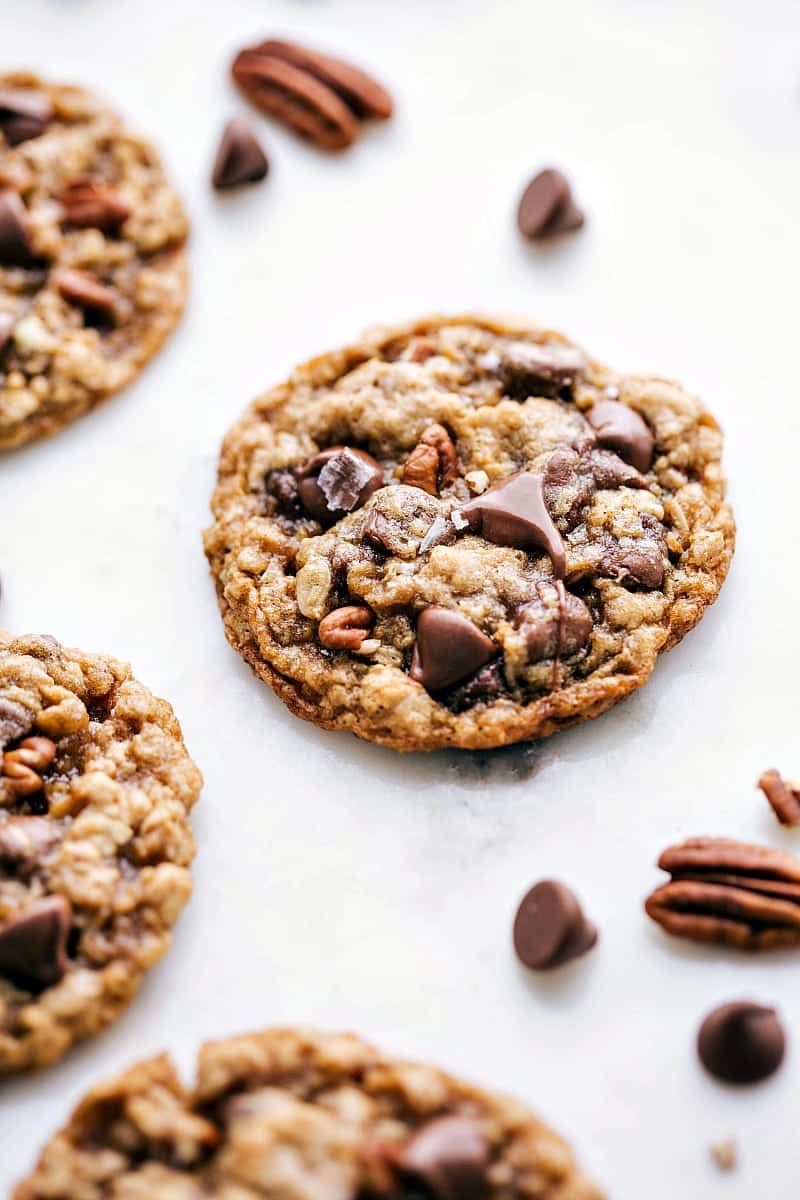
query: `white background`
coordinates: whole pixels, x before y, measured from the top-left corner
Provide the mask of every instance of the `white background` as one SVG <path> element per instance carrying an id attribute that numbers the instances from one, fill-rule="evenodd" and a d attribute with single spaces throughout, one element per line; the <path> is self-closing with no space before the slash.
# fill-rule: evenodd
<path id="1" fill-rule="evenodd" d="M 197 816 L 196 892 L 169 953 L 121 1022 L 45 1075 L 4 1085 L 0 1102 L 0 1185 L 10 1185 L 90 1083 L 167 1046 L 186 1068 L 199 1041 L 281 1022 L 357 1030 L 391 1051 L 430 1060 L 526 1100 L 574 1142 L 584 1164 L 616 1200 L 790 1200 L 800 1188 L 800 959 L 796 953 L 749 957 L 669 940 L 642 915 L 642 900 L 660 878 L 653 861 L 670 841 L 707 832 L 800 849 L 800 835 L 779 830 L 753 782 L 770 764 L 799 775 L 797 486 L 800 397 L 797 392 L 800 142 L 800 11 L 795 1 L 514 0 L 0 0 L 0 62 L 95 86 L 158 142 L 193 217 L 193 288 L 187 319 L 157 363 L 129 391 L 54 439 L 0 461 L 0 623 L 131 660 L 139 677 L 173 702 L 207 782 Z M 740 544 L 722 599 L 638 695 L 603 718 L 533 748 L 480 755 L 399 756 L 293 719 L 226 646 L 201 548 L 220 437 L 253 395 L 282 378 L 296 361 L 344 342 L 372 323 L 477 307 L 535 317 L 567 332 L 616 366 L 671 374 L 702 394 L 723 423 Z M 343 156 L 324 156 L 255 116 L 273 164 L 266 184 L 220 199 L 207 178 L 221 124 L 244 106 L 227 79 L 231 53 L 249 40 L 283 31 L 371 66 L 397 96 L 397 116 Z M 742 996 L 778 1004 L 793 1040 L 784 1071 L 764 1085 L 738 1092 L 706 1078 L 694 1057 L 695 1028 L 710 1006 Z M 511 954 L 510 925 L 521 893 L 545 874 L 570 881 L 603 931 L 595 953 L 551 976 L 529 976 Z M 552 162 L 567 169 L 590 224 L 571 240 L 541 251 L 522 243 L 513 224 L 518 193 L 534 169 Z M 740 1169 L 724 1176 L 710 1163 L 709 1143 L 730 1135 L 739 1139 Z"/>

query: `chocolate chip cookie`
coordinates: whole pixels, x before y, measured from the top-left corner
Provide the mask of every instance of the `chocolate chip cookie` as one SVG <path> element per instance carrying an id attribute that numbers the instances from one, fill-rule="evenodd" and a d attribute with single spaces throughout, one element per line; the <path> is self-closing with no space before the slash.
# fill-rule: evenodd
<path id="1" fill-rule="evenodd" d="M 173 710 L 134 679 L 128 667 L 111 659 L 67 649 L 48 636 L 13 638 L 0 632 L 0 1074 L 41 1066 L 60 1058 L 74 1042 L 96 1033 L 115 1019 L 134 995 L 145 973 L 169 947 L 171 930 L 191 892 L 189 868 L 195 849 L 188 815 L 199 794 L 202 776 L 188 757 Z"/>
<path id="2" fill-rule="evenodd" d="M 100 1200 L 111 1195 L 128 1200 L 194 1200 L 202 1196 L 296 1200 L 486 1200 L 600 1200 L 600 1194 L 579 1171 L 566 1144 L 517 1102 L 484 1093 L 429 1066 L 393 1061 L 351 1035 L 324 1036 L 302 1031 L 274 1030 L 205 1045 L 200 1051 L 196 1086 L 186 1090 L 167 1055 L 144 1062 L 117 1079 L 95 1088 L 79 1106 L 67 1126 L 48 1143 L 33 1174 L 14 1191 L 14 1200 Z"/>
<path id="3" fill-rule="evenodd" d="M 131 382 L 173 329 L 183 309 L 186 292 L 186 216 L 152 146 L 128 131 L 123 122 L 87 91 L 77 87 L 46 84 L 29 74 L 0 75 L 0 451 L 52 434 Z"/>
<path id="4" fill-rule="evenodd" d="M 665 379 L 619 374 L 598 363 L 557 333 L 523 324 L 462 317 L 430 319 L 372 334 L 355 345 L 298 367 L 289 381 L 256 400 L 224 440 L 206 545 L 228 639 L 298 716 L 402 750 L 496 746 L 546 735 L 608 709 L 648 679 L 659 653 L 678 642 L 717 597 L 734 551 L 734 520 L 724 498 L 720 427 L 699 400 Z"/>

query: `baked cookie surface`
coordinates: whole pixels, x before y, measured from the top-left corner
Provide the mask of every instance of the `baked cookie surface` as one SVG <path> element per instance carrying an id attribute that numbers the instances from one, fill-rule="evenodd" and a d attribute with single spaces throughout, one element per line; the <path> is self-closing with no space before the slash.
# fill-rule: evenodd
<path id="1" fill-rule="evenodd" d="M 128 131 L 120 119 L 87 91 L 77 87 L 51 85 L 23 73 L 0 76 L 0 451 L 52 434 L 131 382 L 168 336 L 183 311 L 187 286 L 185 245 L 188 229 L 185 213 L 151 145 Z"/>
<path id="2" fill-rule="evenodd" d="M 101 1030 L 117 1017 L 137 990 L 146 970 L 162 957 L 170 944 L 171 930 L 191 892 L 189 868 L 195 849 L 188 815 L 200 792 L 201 775 L 188 756 L 172 708 L 134 680 L 128 667 L 111 659 L 67 649 L 48 637 L 11 638 L 0 631 L 0 1074 L 41 1066 L 60 1058 L 72 1044 Z"/>
<path id="3" fill-rule="evenodd" d="M 734 551 L 734 520 L 724 498 L 720 428 L 699 400 L 665 379 L 616 374 L 552 331 L 477 317 L 433 318 L 372 334 L 347 349 L 314 359 L 252 405 L 224 440 L 206 545 L 228 640 L 295 713 L 328 728 L 345 729 L 395 749 L 486 748 L 543 736 L 604 711 L 648 679 L 659 653 L 678 642 L 717 597 Z"/>
<path id="4" fill-rule="evenodd" d="M 200 1050 L 195 1089 L 184 1089 L 168 1056 L 144 1062 L 116 1080 L 96 1088 L 78 1107 L 66 1128 L 48 1143 L 32 1176 L 17 1187 L 13 1200 L 102 1200 L 111 1196 L 133 1200 L 196 1200 L 210 1196 L 234 1200 L 409 1200 L 423 1196 L 443 1200 L 598 1200 L 601 1196 L 578 1169 L 567 1145 L 517 1102 L 487 1094 L 428 1066 L 392 1061 L 351 1035 L 321 1035 L 295 1030 L 275 1030 L 208 1044 Z"/>

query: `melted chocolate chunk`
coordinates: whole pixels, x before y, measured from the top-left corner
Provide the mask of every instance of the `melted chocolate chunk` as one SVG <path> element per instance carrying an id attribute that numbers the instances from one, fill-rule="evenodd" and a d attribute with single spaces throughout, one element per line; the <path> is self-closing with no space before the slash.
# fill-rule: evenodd
<path id="1" fill-rule="evenodd" d="M 4 868 L 11 869 L 16 873 L 25 873 L 34 868 L 39 858 L 54 846 L 60 839 L 58 827 L 54 822 L 40 816 L 12 815 L 0 827 L 0 878 Z"/>
<path id="2" fill-rule="evenodd" d="M 66 949 L 68 936 L 72 920 L 72 907 L 65 897 L 56 895 L 35 902 L 0 926 L 0 973 L 15 981 L 37 989 L 47 987 L 59 982 L 68 968 Z"/>
<path id="3" fill-rule="evenodd" d="M 349 512 L 363 505 L 384 483 L 383 470 L 378 462 L 365 452 L 344 446 L 334 446 L 313 456 L 298 472 L 298 495 L 304 510 L 323 525 L 333 524 Z"/>
<path id="4" fill-rule="evenodd" d="M 27 215 L 25 206 L 17 193 L 8 189 L 0 192 L 0 265 L 11 266 L 30 267 L 36 263 L 27 229 Z"/>
<path id="5" fill-rule="evenodd" d="M 489 1144 L 480 1127 L 472 1120 L 458 1116 L 440 1116 L 422 1125 L 405 1144 L 391 1153 L 390 1162 L 402 1179 L 423 1189 L 423 1194 L 431 1200 L 482 1200 L 489 1195 L 487 1172 L 490 1159 Z"/>
<path id="6" fill-rule="evenodd" d="M 446 689 L 470 676 L 495 656 L 499 647 L 472 622 L 456 611 L 432 605 L 421 613 L 417 623 L 417 640 L 409 673 L 412 679 L 422 684 L 428 691 L 435 692 Z"/>
<path id="7" fill-rule="evenodd" d="M 565 388 L 570 387 L 583 375 L 586 367 L 585 356 L 574 347 L 555 343 L 543 344 L 520 341 L 511 344 L 504 352 L 498 370 L 506 392 L 511 398 L 523 400 L 530 396 L 555 396 Z"/>
<path id="8" fill-rule="evenodd" d="M 627 405 L 619 401 L 604 399 L 596 402 L 586 413 L 586 418 L 594 430 L 600 445 L 615 452 L 640 472 L 649 472 L 652 463 L 655 441 L 652 431 L 639 413 Z"/>
<path id="9" fill-rule="evenodd" d="M 300 503 L 298 491 L 298 482 L 293 472 L 289 470 L 274 470 L 268 473 L 265 482 L 266 491 L 276 502 L 278 510 L 287 516 L 296 516 L 300 514 Z"/>
<path id="10" fill-rule="evenodd" d="M 591 636 L 593 625 L 591 613 L 581 599 L 570 592 L 565 591 L 562 603 L 555 585 L 544 581 L 538 584 L 534 598 L 517 611 L 514 623 L 525 636 L 529 662 L 533 663 L 552 658 L 569 657 L 585 647 Z"/>
<path id="11" fill-rule="evenodd" d="M 455 688 L 440 700 L 455 714 L 463 712 L 479 703 L 493 702 L 505 689 L 505 682 L 500 661 L 492 661 L 480 669 L 471 677 Z"/>
<path id="12" fill-rule="evenodd" d="M 640 587 L 647 590 L 654 590 L 662 585 L 665 571 L 663 554 L 660 547 L 655 542 L 642 540 L 640 544 L 630 548 L 621 547 L 603 562 L 603 571 L 627 587 Z"/>
<path id="13" fill-rule="evenodd" d="M 2 88 L 0 92 L 0 129 L 7 143 L 12 146 L 39 136 L 45 131 L 54 116 L 50 102 L 44 94 L 30 89 Z"/>
<path id="14" fill-rule="evenodd" d="M 520 471 L 463 506 L 456 512 L 468 522 L 470 529 L 493 543 L 525 550 L 540 548 L 549 554 L 556 577 L 563 578 L 566 564 L 564 545 L 546 505 L 543 488 L 544 476 Z"/>

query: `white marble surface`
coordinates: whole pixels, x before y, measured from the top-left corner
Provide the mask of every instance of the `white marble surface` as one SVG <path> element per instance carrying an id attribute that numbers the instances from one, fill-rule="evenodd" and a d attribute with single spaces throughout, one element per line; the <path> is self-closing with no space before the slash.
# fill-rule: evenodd
<path id="1" fill-rule="evenodd" d="M 775 825 L 753 782 L 767 764 L 799 772 L 797 734 L 797 323 L 800 48 L 796 0 L 753 5 L 742 0 L 561 0 L 560 4 L 474 0 L 1 0 L 0 61 L 94 84 L 158 140 L 194 217 L 192 304 L 179 334 L 135 388 L 50 442 L 3 459 L 0 468 L 1 624 L 129 658 L 141 678 L 174 703 L 207 783 L 197 817 L 196 895 L 178 929 L 174 947 L 119 1025 L 45 1075 L 4 1086 L 0 1105 L 0 1184 L 5 1192 L 89 1083 L 168 1045 L 187 1066 L 199 1040 L 284 1021 L 358 1030 L 394 1051 L 430 1059 L 527 1100 L 576 1143 L 584 1163 L 617 1200 L 790 1199 L 800 1183 L 797 1125 L 800 1078 L 800 958 L 787 954 L 754 959 L 670 942 L 643 915 L 640 902 L 659 877 L 652 863 L 667 842 L 708 831 L 800 849 L 800 839 Z M 398 756 L 294 720 L 226 647 L 200 545 L 220 436 L 249 399 L 305 356 L 337 345 L 373 322 L 476 307 L 529 314 L 566 330 L 614 364 L 672 374 L 705 396 L 727 428 L 727 460 L 741 533 L 734 569 L 719 604 L 638 695 L 606 717 L 537 747 L 497 755 Z M 261 126 L 273 163 L 267 185 L 220 200 L 206 182 L 221 123 L 242 105 L 226 79 L 231 52 L 249 37 L 289 32 L 372 65 L 397 95 L 398 118 L 342 157 L 325 158 L 270 124 Z M 745 995 L 779 1005 L 793 1041 L 784 1071 L 761 1088 L 731 1091 L 703 1076 L 692 1051 L 697 1022 L 711 1005 Z M 574 884 L 603 933 L 593 955 L 545 979 L 524 974 L 510 952 L 510 926 L 517 899 L 534 879 L 552 873 Z M 571 242 L 542 252 L 520 244 L 512 218 L 519 190 L 533 169 L 552 160 L 568 169 L 591 224 Z M 709 1143 L 731 1135 L 740 1141 L 740 1169 L 724 1176 L 710 1163 Z"/>

